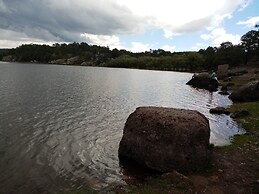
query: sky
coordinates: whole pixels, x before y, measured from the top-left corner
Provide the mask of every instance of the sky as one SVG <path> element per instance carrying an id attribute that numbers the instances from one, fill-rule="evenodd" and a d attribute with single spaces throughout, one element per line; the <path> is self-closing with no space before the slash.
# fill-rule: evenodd
<path id="1" fill-rule="evenodd" d="M 209 46 L 218 46 L 223 42 L 229 41 L 234 44 L 238 44 L 242 35 L 249 31 L 254 29 L 255 24 L 259 24 L 259 0 L 0 0 L 0 48 L 14 48 L 23 44 L 46 44 L 51 45 L 55 43 L 85 42 L 91 45 L 107 46 L 111 49 L 125 49 L 134 52 L 142 52 L 157 49 L 161 49 L 172 52 L 187 51 L 197 51 L 200 49 L 205 49 Z"/>

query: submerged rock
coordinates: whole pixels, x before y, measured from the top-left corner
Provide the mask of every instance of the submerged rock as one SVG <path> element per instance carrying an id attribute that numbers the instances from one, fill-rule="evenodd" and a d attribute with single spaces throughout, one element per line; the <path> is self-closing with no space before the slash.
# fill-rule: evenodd
<path id="1" fill-rule="evenodd" d="M 229 98 L 234 101 L 241 102 L 245 102 L 259 100 L 259 81 L 257 80 L 258 81 L 254 81 L 247 84 L 235 91 L 231 94 L 230 94 Z"/>
<path id="2" fill-rule="evenodd" d="M 119 157 L 123 162 L 123 159 L 129 159 L 141 165 L 160 172 L 170 172 L 174 170 L 181 172 L 187 172 L 205 169 L 207 167 L 209 156 L 209 147 L 210 129 L 208 119 L 203 115 L 197 111 L 170 108 L 154 107 L 139 107 L 129 117 L 125 125 L 122 139 L 119 146 Z"/>
<path id="3" fill-rule="evenodd" d="M 222 107 L 218 107 L 210 109 L 209 113 L 210 112 L 212 114 L 225 114 L 229 115 L 230 114 L 230 110 L 229 112 L 226 108 Z"/>
<path id="4" fill-rule="evenodd" d="M 219 94 L 224 95 L 229 95 L 229 92 L 227 91 L 220 91 Z"/>
<path id="5" fill-rule="evenodd" d="M 200 73 L 198 74 L 194 74 L 194 75 L 191 80 L 186 83 L 187 85 L 191 85 L 191 86 L 203 89 L 206 89 L 212 91 L 217 91 L 217 89 L 219 85 L 218 81 L 215 79 L 210 79 L 210 75 L 207 73 Z"/>

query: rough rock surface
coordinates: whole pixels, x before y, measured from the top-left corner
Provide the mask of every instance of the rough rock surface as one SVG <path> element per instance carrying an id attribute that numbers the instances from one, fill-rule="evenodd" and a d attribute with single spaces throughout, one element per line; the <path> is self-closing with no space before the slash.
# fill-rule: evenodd
<path id="1" fill-rule="evenodd" d="M 139 107 L 129 117 L 125 125 L 122 139 L 119 148 L 119 157 L 121 161 L 125 161 L 129 159 L 141 165 L 160 172 L 170 172 L 174 170 L 181 172 L 189 172 L 203 169 L 207 167 L 210 152 L 209 147 L 210 129 L 208 119 L 203 115 L 197 111 L 170 108 L 156 107 Z"/>
<path id="2" fill-rule="evenodd" d="M 259 100 L 259 82 L 258 80 L 256 81 L 251 82 L 246 85 L 245 85 L 232 93 L 229 97 L 231 100 L 239 102 L 245 102 Z"/>
<path id="3" fill-rule="evenodd" d="M 206 89 L 212 91 L 217 91 L 217 89 L 219 85 L 218 81 L 216 80 L 212 80 L 210 79 L 210 75 L 207 73 L 198 73 L 200 74 L 196 74 L 192 77 L 193 78 L 186 83 L 187 85 L 191 85 L 191 86 L 203 89 Z"/>
<path id="4" fill-rule="evenodd" d="M 224 64 L 222 65 L 218 65 L 217 73 L 217 77 L 220 79 L 223 79 L 227 77 L 228 75 L 229 64 Z"/>

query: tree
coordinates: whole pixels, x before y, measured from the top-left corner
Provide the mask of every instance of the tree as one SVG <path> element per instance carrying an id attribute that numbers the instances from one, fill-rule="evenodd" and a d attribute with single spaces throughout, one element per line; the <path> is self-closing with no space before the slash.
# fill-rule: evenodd
<path id="1" fill-rule="evenodd" d="M 210 70 L 215 68 L 216 67 L 215 60 L 215 54 L 217 50 L 217 48 L 209 46 L 206 50 L 201 50 L 198 52 L 204 56 L 204 68 L 209 69 L 210 69 Z"/>
<path id="2" fill-rule="evenodd" d="M 241 37 L 241 41 L 242 41 L 241 43 L 242 47 L 248 51 L 249 52 L 251 52 L 258 51 L 259 47 L 259 31 L 257 30 L 258 31 L 254 30 L 252 30 L 248 32 Z"/>
<path id="3" fill-rule="evenodd" d="M 254 61 L 258 61 L 259 59 L 259 30 L 251 30 L 241 37 L 241 46 L 243 47 L 245 54 L 245 64 L 248 60 L 248 62 L 252 60 Z M 254 26 L 258 28 L 258 25 Z"/>

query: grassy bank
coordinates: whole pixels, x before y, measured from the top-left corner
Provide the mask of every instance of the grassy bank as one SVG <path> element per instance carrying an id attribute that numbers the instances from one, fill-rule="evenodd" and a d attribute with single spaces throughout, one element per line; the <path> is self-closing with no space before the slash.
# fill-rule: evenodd
<path id="1" fill-rule="evenodd" d="M 256 143 L 259 142 L 259 101 L 255 101 L 257 102 L 237 103 L 233 104 L 230 109 L 231 112 L 234 112 L 238 110 L 249 110 L 247 111 L 251 114 L 250 115 L 239 119 L 237 121 L 241 127 L 242 127 L 246 130 L 246 134 L 244 135 L 239 135 L 234 137 L 232 143 L 233 144 L 227 147 L 234 147 L 243 146 L 251 141 Z"/>

